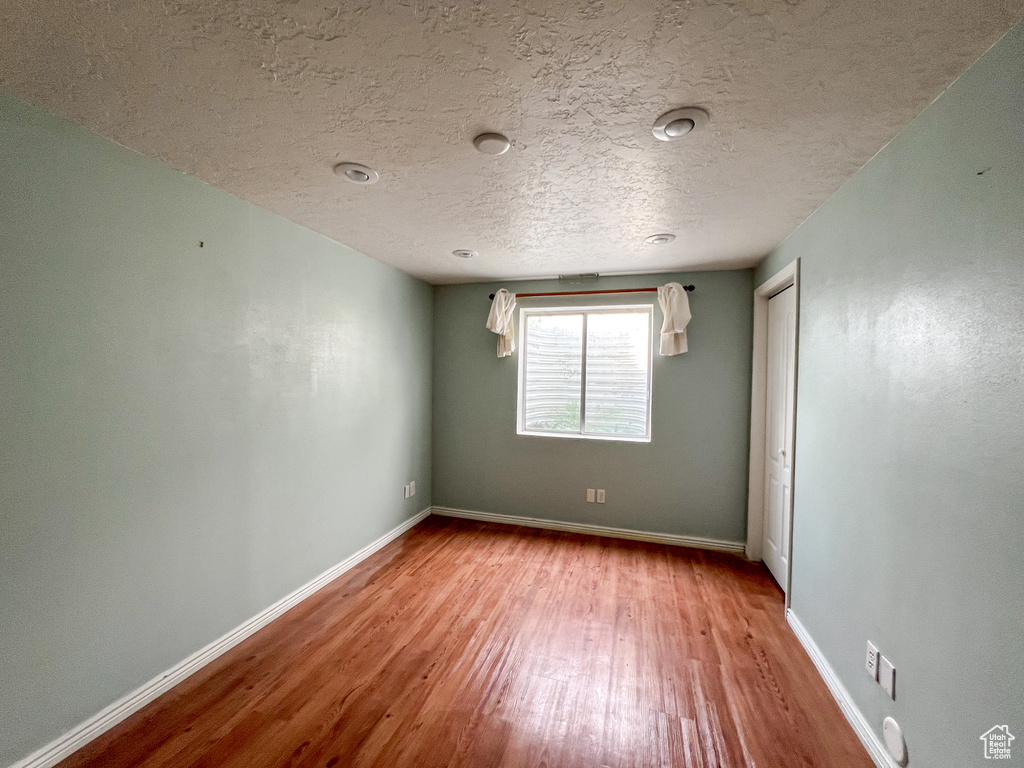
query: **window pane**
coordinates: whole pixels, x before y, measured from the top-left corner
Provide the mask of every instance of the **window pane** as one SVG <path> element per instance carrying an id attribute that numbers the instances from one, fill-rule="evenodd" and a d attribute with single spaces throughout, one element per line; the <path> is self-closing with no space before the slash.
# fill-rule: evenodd
<path id="1" fill-rule="evenodd" d="M 650 353 L 650 316 L 646 313 L 635 312 L 618 314 L 592 314 L 588 318 L 586 388 L 586 432 L 602 434 L 645 435 L 647 428 L 648 365 Z"/>
<path id="2" fill-rule="evenodd" d="M 528 315 L 525 369 L 524 428 L 533 430 L 579 432 L 582 358 L 582 315 Z"/>

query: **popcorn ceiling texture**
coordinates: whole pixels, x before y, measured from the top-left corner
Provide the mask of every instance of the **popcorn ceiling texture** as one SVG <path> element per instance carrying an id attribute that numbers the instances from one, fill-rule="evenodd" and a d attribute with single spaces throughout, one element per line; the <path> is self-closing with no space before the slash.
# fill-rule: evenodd
<path id="1" fill-rule="evenodd" d="M 338 4 L 258 0 L 8 1 L 4 5 L 5 42 L 0 49 L 0 87 L 27 101 L 432 283 L 587 272 L 649 271 L 751 266 L 774 247 L 1022 16 L 1024 0 L 637 0 L 632 2 L 360 0 Z M 659 143 L 649 132 L 655 117 L 672 107 L 701 105 L 712 114 L 707 131 L 677 142 Z M 359 188 L 331 174 L 333 163 L 363 162 L 381 173 L 379 184 Z M 511 152 L 496 158 L 476 153 L 470 139 L 480 131 L 504 131 L 514 143 Z M 646 246 L 644 237 L 663 230 L 679 236 L 670 246 Z M 455 247 L 479 251 L 472 262 L 450 256 Z"/>

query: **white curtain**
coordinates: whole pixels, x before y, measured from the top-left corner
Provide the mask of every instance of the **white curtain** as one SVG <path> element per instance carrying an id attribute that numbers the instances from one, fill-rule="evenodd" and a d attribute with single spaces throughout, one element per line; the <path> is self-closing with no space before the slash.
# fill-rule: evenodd
<path id="1" fill-rule="evenodd" d="M 664 316 L 664 321 L 661 331 L 660 352 L 661 356 L 670 356 L 684 353 L 688 350 L 686 328 L 691 318 L 687 293 L 679 283 L 669 283 L 658 288 L 658 301 Z"/>
<path id="2" fill-rule="evenodd" d="M 497 357 L 501 358 L 511 356 L 515 349 L 513 331 L 514 324 L 515 294 L 501 288 L 495 293 L 486 325 L 487 329 L 499 335 L 497 343 Z"/>

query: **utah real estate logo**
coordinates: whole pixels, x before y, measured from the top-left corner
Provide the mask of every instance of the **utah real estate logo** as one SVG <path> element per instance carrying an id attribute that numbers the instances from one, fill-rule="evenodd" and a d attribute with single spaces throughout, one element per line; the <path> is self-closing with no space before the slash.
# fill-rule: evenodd
<path id="1" fill-rule="evenodd" d="M 995 726 L 979 737 L 984 743 L 984 755 L 985 759 L 1011 759 L 1011 742 L 1016 738 L 1009 732 L 1007 724 L 999 726 Z"/>

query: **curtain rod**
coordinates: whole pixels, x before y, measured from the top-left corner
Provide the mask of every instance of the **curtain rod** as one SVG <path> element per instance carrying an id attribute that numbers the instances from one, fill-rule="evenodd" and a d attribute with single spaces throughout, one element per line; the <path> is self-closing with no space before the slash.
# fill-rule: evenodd
<path id="1" fill-rule="evenodd" d="M 548 297 L 563 296 L 594 295 L 609 294 L 619 294 L 641 292 L 657 292 L 658 288 L 639 288 L 629 289 L 607 290 L 580 291 L 570 292 L 554 292 L 526 293 L 516 294 L 516 298 Z M 695 286 L 691 285 L 687 285 L 682 287 L 686 292 L 691 292 L 695 290 Z M 495 294 L 491 293 L 488 297 L 493 300 Z"/>

